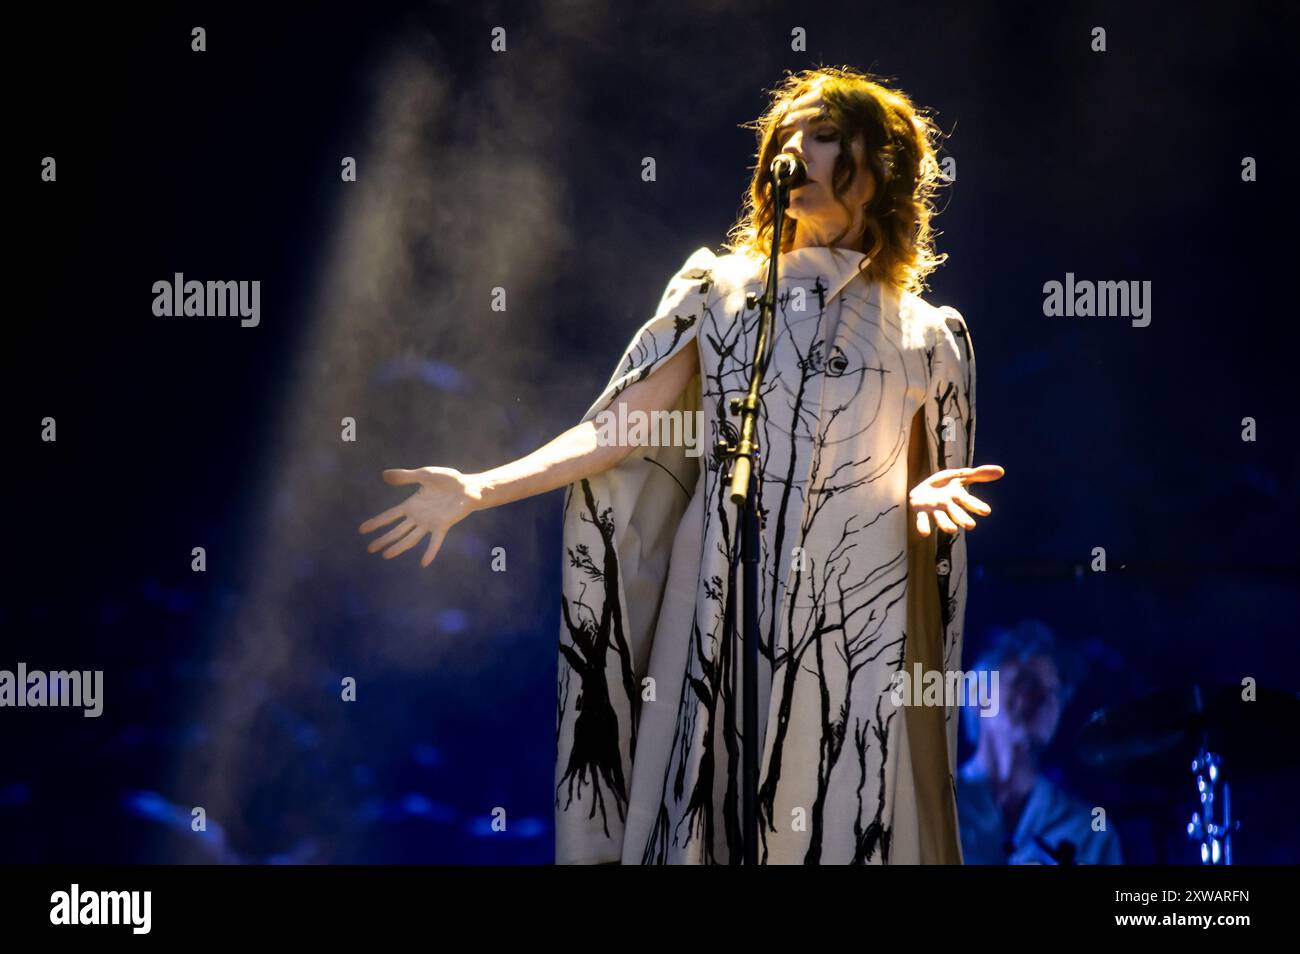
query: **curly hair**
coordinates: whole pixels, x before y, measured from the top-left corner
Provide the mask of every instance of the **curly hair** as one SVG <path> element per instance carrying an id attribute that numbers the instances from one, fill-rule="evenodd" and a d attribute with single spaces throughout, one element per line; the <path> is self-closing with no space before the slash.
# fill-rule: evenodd
<path id="1" fill-rule="evenodd" d="M 859 135 L 864 136 L 866 163 L 878 186 L 865 208 L 865 226 L 852 246 L 868 255 L 859 269 L 868 280 L 878 280 L 916 294 L 925 289 L 927 276 L 948 258 L 935 250 L 934 197 L 945 179 L 936 156 L 943 136 L 935 123 L 900 90 L 886 87 L 884 78 L 846 67 L 821 67 L 790 73 L 769 92 L 770 105 L 759 119 L 740 125 L 756 131 L 759 144 L 755 166 L 740 219 L 729 231 L 725 249 L 765 260 L 771 247 L 774 212 L 768 169 L 780 148 L 774 131 L 793 101 L 813 91 L 820 92 L 831 118 L 839 130 L 841 150 L 835 164 L 832 185 L 836 201 L 853 217 L 842 197 L 857 174 L 849 144 Z M 794 237 L 793 222 L 787 214 L 782 226 L 782 252 L 789 251 Z"/>

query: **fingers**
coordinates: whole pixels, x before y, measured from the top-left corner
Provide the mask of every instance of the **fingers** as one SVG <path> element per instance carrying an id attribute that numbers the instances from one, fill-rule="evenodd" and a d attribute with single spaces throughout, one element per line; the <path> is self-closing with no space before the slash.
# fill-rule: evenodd
<path id="1" fill-rule="evenodd" d="M 991 507 L 985 502 L 962 490 L 958 490 L 954 495 L 954 499 L 969 511 L 985 516 L 991 514 Z"/>
<path id="2" fill-rule="evenodd" d="M 954 523 L 966 529 L 973 529 L 976 525 L 973 518 L 955 502 L 949 502 L 944 505 L 943 510 L 936 511 L 936 513 L 944 513 L 951 518 Z"/>
<path id="3" fill-rule="evenodd" d="M 943 508 L 938 508 L 933 511 L 931 515 L 938 527 L 945 532 L 954 534 L 958 532 L 958 527 Z"/>
<path id="4" fill-rule="evenodd" d="M 922 486 L 928 485 L 934 487 L 940 487 L 954 479 L 963 477 L 972 469 L 964 468 L 957 469 L 946 469 L 938 471 L 931 475 L 924 481 Z"/>
<path id="5" fill-rule="evenodd" d="M 418 527 L 413 527 L 409 533 L 383 553 L 384 559 L 392 559 L 417 545 L 427 531 Z"/>
<path id="6" fill-rule="evenodd" d="M 368 545 L 368 552 L 374 553 L 403 538 L 416 524 L 407 517 L 394 528 Z"/>
<path id="7" fill-rule="evenodd" d="M 359 533 L 364 535 L 390 523 L 398 517 L 404 515 L 405 503 L 394 506 L 362 523 L 359 527 Z M 419 470 L 393 468 L 384 470 L 382 474 L 383 478 L 387 483 L 395 485 L 418 483 Z"/>
<path id="8" fill-rule="evenodd" d="M 419 482 L 420 471 L 416 469 L 411 469 L 391 468 L 383 471 L 383 479 L 388 483 L 394 485 L 399 485 L 410 484 Z"/>
<path id="9" fill-rule="evenodd" d="M 964 468 L 961 478 L 964 482 L 987 482 L 999 479 L 1005 474 L 1005 469 L 999 465 L 990 464 L 971 468 Z"/>
<path id="10" fill-rule="evenodd" d="M 428 567 L 433 561 L 440 549 L 446 534 L 445 530 L 440 533 L 431 535 L 430 542 L 425 554 L 421 559 L 421 567 Z"/>
<path id="11" fill-rule="evenodd" d="M 359 534 L 367 534 L 378 528 L 390 523 L 404 512 L 404 504 L 399 504 L 363 522 L 359 527 Z"/>
<path id="12" fill-rule="evenodd" d="M 915 525 L 917 531 L 923 538 L 930 535 L 930 519 L 940 529 L 950 534 L 956 534 L 961 529 L 974 529 L 977 523 L 971 516 L 954 503 L 931 505 L 916 510 Z"/>

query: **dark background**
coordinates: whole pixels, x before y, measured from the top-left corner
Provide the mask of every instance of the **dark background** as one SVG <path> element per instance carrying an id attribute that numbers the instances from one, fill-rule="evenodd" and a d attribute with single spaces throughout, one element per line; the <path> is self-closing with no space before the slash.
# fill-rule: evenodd
<path id="1" fill-rule="evenodd" d="M 1194 806 L 1189 773 L 1141 784 L 1086 769 L 1072 735 L 1093 708 L 1192 683 L 1297 689 L 1295 319 L 1286 288 L 1296 255 L 1292 183 L 1296 17 L 1287 4 L 883 5 L 748 3 L 212 5 L 11 13 L 11 236 L 4 392 L 9 549 L 0 615 L 0 668 L 105 670 L 105 715 L 91 720 L 72 709 L 0 709 L 0 861 L 550 862 L 560 493 L 476 515 L 454 529 L 433 567 L 368 555 L 355 526 L 406 494 L 379 481 L 381 469 L 436 464 L 480 471 L 525 454 L 579 420 L 673 273 L 698 245 L 719 246 L 738 211 L 756 144 L 747 129 L 783 70 L 844 63 L 893 77 L 946 131 L 958 178 L 942 199 L 940 249 L 951 254 L 926 297 L 967 317 L 979 362 L 977 460 L 1008 469 L 985 495 L 996 511 L 972 534 L 967 662 L 996 626 L 1038 617 L 1089 661 L 1088 675 L 1062 726 L 1050 768 L 1119 827 L 1127 861 L 1193 862 L 1182 826 Z M 1296 862 L 1300 852 L 1291 796 L 1298 779 L 1279 751 L 1277 771 L 1234 783 L 1238 862 Z M 188 278 L 262 281 L 261 324 L 153 317 L 151 284 L 179 270 Z M 1042 284 L 1071 271 L 1080 279 L 1151 280 L 1153 320 L 1043 317 Z M 340 157 L 357 157 L 359 182 L 340 182 Z M 207 836 L 188 830 L 194 805 L 208 809 Z M 358 702 L 338 702 L 342 677 L 357 678 Z M 40 182 L 41 157 L 57 158 L 58 183 Z M 207 27 L 207 53 L 190 52 L 193 25 Z M 508 312 L 489 309 L 492 287 L 509 289 Z M 1108 572 L 1087 571 L 1095 546 L 1107 548 Z M 508 53 L 490 51 L 492 27 L 507 28 Z M 1090 51 L 1091 27 L 1106 27 L 1108 52 Z M 490 571 L 493 546 L 507 547 L 508 572 Z M 808 30 L 808 53 L 789 50 L 793 27 Z M 339 440 L 341 417 L 357 419 L 358 441 Z M 1242 156 L 1258 160 L 1258 182 L 1241 181 Z M 56 418 L 58 442 L 40 441 L 43 417 Z M 207 572 L 191 572 L 193 546 L 206 547 Z M 507 833 L 488 828 L 496 806 L 508 810 Z M 657 158 L 657 182 L 640 180 L 645 155 Z M 1259 422 L 1256 442 L 1240 439 L 1245 416 Z"/>

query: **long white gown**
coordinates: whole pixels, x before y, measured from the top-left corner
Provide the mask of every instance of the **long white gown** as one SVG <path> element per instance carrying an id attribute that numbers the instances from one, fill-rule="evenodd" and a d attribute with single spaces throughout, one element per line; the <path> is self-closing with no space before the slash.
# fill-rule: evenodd
<path id="1" fill-rule="evenodd" d="M 811 246 L 780 255 L 775 342 L 762 393 L 760 436 L 763 457 L 759 699 L 761 864 L 961 862 L 955 802 L 956 706 L 897 706 L 891 679 L 898 671 L 960 670 L 967 579 L 965 532 L 919 537 L 909 520 L 908 489 L 940 468 L 973 466 L 975 367 L 970 337 L 961 314 L 859 276 L 860 252 Z M 680 446 L 640 446 L 615 468 L 567 487 L 564 500 L 562 610 L 557 680 L 556 863 L 732 863 L 741 857 L 741 689 L 738 653 L 723 637 L 725 613 L 737 612 L 736 631 L 743 632 L 735 511 L 714 446 L 721 437 L 735 443 L 737 421 L 727 405 L 746 390 L 759 312 L 746 306 L 746 293 L 762 294 L 766 264 L 760 259 L 699 248 L 673 276 L 654 316 L 635 333 L 609 383 L 582 420 L 617 409 L 617 395 L 683 348 L 697 348 L 701 374 L 686 387 L 674 410 L 703 412 L 702 452 Z"/>

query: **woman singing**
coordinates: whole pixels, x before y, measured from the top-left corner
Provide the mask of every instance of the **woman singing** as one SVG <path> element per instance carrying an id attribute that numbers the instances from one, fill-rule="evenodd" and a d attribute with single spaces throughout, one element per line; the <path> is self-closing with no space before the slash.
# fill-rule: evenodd
<path id="1" fill-rule="evenodd" d="M 942 688 L 960 668 L 967 568 L 965 532 L 991 510 L 967 486 L 1003 476 L 1000 465 L 974 466 L 975 368 L 970 334 L 960 313 L 922 300 L 926 276 L 945 259 L 934 250 L 933 196 L 942 179 L 935 154 L 939 131 L 901 92 L 853 69 L 821 68 L 786 76 L 757 122 L 758 158 L 742 215 L 721 255 L 698 248 L 670 280 L 655 315 L 636 332 L 605 389 L 579 424 L 523 459 L 474 475 L 442 467 L 384 471 L 387 483 L 416 485 L 413 496 L 360 525 L 363 535 L 395 523 L 368 546 L 392 559 L 430 538 L 420 563 L 430 565 L 450 528 L 472 512 L 564 487 L 563 566 L 559 656 L 555 793 L 557 863 L 733 863 L 742 856 L 739 655 L 723 630 L 741 632 L 736 519 L 719 442 L 736 444 L 738 419 L 728 405 L 748 388 L 759 315 L 746 296 L 763 294 L 774 216 L 768 169 L 781 151 L 804 159 L 809 179 L 793 191 L 783 227 L 775 324 L 760 413 L 759 806 L 761 863 L 961 863 L 954 790 L 957 701 Z M 640 430 L 611 437 L 611 422 L 653 419 L 702 420 L 702 439 L 692 446 Z"/>

